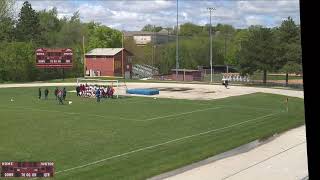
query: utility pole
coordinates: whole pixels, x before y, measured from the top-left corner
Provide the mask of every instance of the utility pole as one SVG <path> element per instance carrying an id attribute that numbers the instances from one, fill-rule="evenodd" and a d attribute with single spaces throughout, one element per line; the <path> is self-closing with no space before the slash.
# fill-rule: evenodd
<path id="1" fill-rule="evenodd" d="M 227 41 L 226 43 L 227 39 L 227 34 L 225 34 L 225 38 L 224 41 L 225 39 L 224 46 L 224 60 L 226 64 L 226 73 L 228 73 L 228 64 L 226 60 L 227 60 L 227 54 L 226 56 L 227 48 Z"/>
<path id="2" fill-rule="evenodd" d="M 211 84 L 213 81 L 213 70 L 212 55 L 212 30 L 211 17 L 212 11 L 216 9 L 215 8 L 209 7 L 210 8 L 206 8 L 210 11 L 210 64 L 211 72 L 211 76 L 210 80 L 211 78 Z"/>
<path id="3" fill-rule="evenodd" d="M 85 52 L 84 38 L 84 35 L 82 40 L 83 50 L 83 64 L 84 78 L 86 75 L 86 65 Z"/>
<path id="4" fill-rule="evenodd" d="M 122 75 L 125 79 L 124 68 L 124 53 L 123 55 L 124 51 L 124 33 L 122 29 L 122 64 L 121 62 L 122 68 Z"/>
<path id="5" fill-rule="evenodd" d="M 178 57 L 179 59 L 178 51 L 179 41 L 178 30 L 179 32 L 178 23 L 178 0 L 176 1 L 177 7 L 176 5 L 177 10 L 176 8 L 177 14 L 177 18 L 176 33 L 176 81 L 178 78 L 178 74 L 179 64 Z"/>

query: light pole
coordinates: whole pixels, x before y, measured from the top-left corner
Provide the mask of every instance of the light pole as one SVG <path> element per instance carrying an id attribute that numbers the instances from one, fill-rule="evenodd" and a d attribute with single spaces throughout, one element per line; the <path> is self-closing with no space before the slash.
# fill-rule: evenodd
<path id="1" fill-rule="evenodd" d="M 179 66 L 178 57 L 179 59 L 178 52 L 178 47 L 179 43 L 178 30 L 179 30 L 178 27 L 178 0 L 176 1 L 177 7 L 176 5 L 177 10 L 176 8 L 177 14 L 177 18 L 176 33 L 176 80 L 178 80 L 178 72 Z"/>
<path id="2" fill-rule="evenodd" d="M 211 76 L 210 80 L 211 78 L 211 84 L 213 81 L 213 69 L 212 65 L 213 67 L 212 60 L 212 32 L 211 28 L 212 30 L 211 17 L 212 11 L 216 9 L 215 8 L 209 7 L 210 8 L 206 8 L 209 10 L 210 14 L 210 31 L 209 29 L 210 33 L 210 64 L 211 72 Z"/>

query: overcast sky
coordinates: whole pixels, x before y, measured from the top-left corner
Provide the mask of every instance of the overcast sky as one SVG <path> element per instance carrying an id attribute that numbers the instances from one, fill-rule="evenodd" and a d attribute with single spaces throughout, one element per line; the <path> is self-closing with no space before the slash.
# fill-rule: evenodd
<path id="1" fill-rule="evenodd" d="M 146 24 L 159 25 L 165 27 L 173 27 L 176 23 L 176 0 L 114 0 L 41 0 L 29 0 L 32 6 L 36 10 L 49 9 L 57 7 L 59 17 L 65 16 L 70 17 L 75 11 L 79 11 L 82 22 L 94 21 L 116 29 L 129 30 L 140 30 Z M 257 24 L 269 27 L 279 26 L 282 20 L 290 16 L 294 19 L 297 24 L 300 24 L 299 4 L 299 0 L 248 0 L 244 1 L 236 0 L 179 0 L 179 25 L 187 22 L 191 22 L 195 24 L 202 25 L 209 23 L 209 13 L 206 7 L 212 7 L 216 8 L 212 16 L 212 25 L 219 23 L 226 24 L 230 24 L 238 28 L 243 28 Z M 18 1 L 18 10 L 21 8 L 23 1 Z"/>

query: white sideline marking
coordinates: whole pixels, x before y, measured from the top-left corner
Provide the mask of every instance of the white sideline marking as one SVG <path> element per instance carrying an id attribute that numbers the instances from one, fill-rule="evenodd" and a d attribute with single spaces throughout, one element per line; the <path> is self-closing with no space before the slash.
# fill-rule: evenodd
<path id="1" fill-rule="evenodd" d="M 206 111 L 212 109 L 219 109 L 223 107 L 212 107 L 214 108 L 210 108 L 200 109 L 196 110 L 182 113 L 173 114 L 164 116 L 160 116 L 156 117 L 143 120 L 138 120 L 141 121 L 147 121 L 159 119 L 170 117 L 173 117 L 187 114 L 191 114 L 197 112 Z"/>
<path id="2" fill-rule="evenodd" d="M 187 139 L 198 136 L 211 133 L 211 132 L 215 132 L 219 131 L 233 127 L 243 124 L 260 119 L 261 119 L 272 116 L 278 114 L 282 113 L 284 111 L 280 111 L 282 112 L 273 113 L 263 116 L 258 117 L 253 119 L 244 121 L 237 123 L 224 127 L 216 129 L 214 129 L 200 133 L 183 137 L 171 140 L 158 144 L 141 148 L 131 151 L 113 156 L 96 161 L 82 165 L 67 169 L 59 171 L 58 171 L 54 174 L 57 174 L 78 169 L 96 164 L 100 163 L 101 162 L 120 157 L 142 151 L 160 146 L 174 142 L 180 141 L 186 139 Z"/>

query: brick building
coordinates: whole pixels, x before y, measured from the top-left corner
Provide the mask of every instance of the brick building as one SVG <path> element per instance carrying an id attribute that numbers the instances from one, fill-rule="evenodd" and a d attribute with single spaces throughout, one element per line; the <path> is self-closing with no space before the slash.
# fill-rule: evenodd
<path id="1" fill-rule="evenodd" d="M 86 75 L 89 76 L 120 76 L 131 77 L 132 67 L 132 58 L 133 54 L 125 49 L 123 48 L 96 48 L 85 54 L 86 64 Z M 122 60 L 122 56 L 123 54 L 123 58 Z"/>

